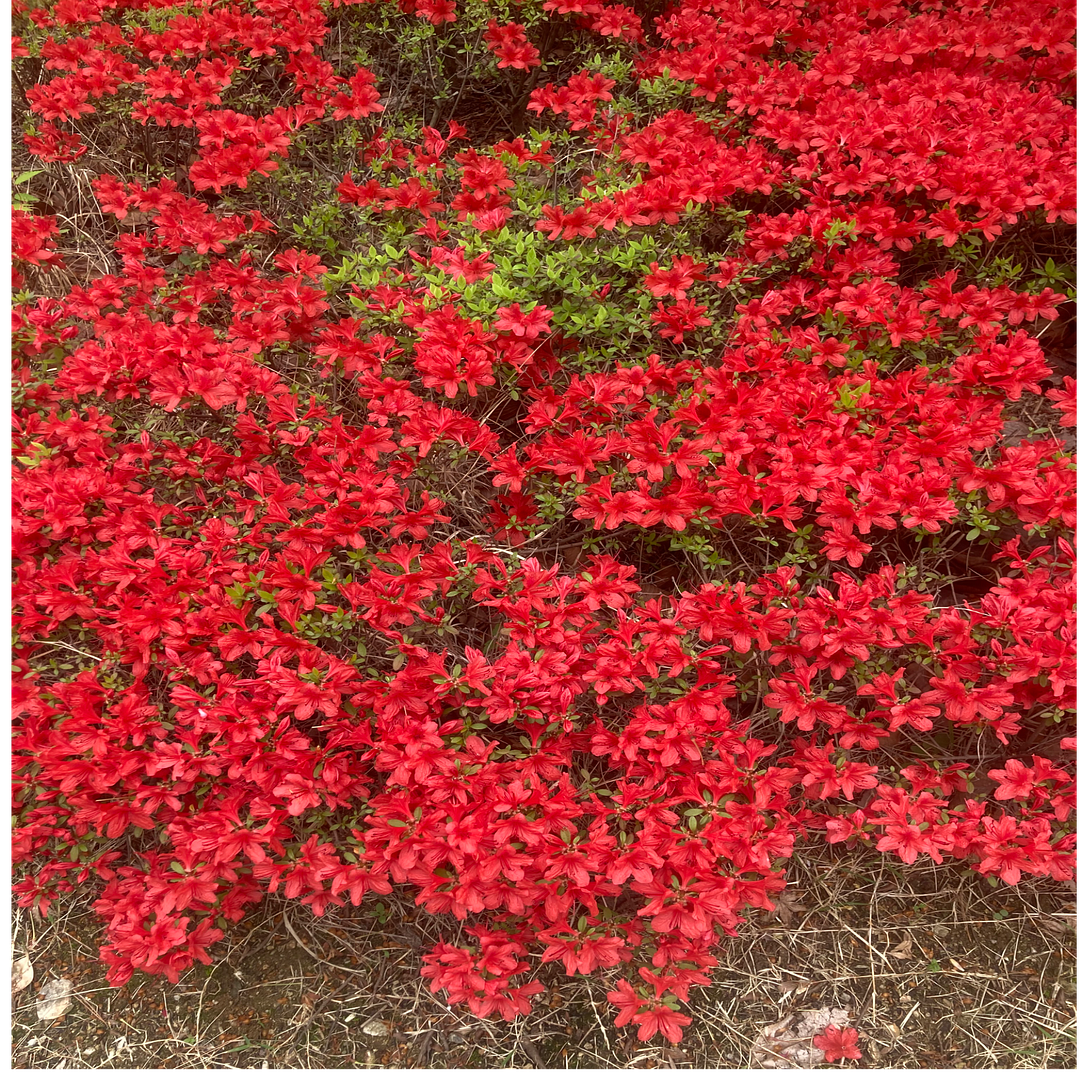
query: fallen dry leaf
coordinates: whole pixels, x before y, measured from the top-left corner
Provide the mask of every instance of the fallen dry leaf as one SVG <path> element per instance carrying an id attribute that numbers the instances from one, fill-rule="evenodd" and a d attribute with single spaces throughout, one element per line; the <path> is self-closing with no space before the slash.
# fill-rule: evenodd
<path id="1" fill-rule="evenodd" d="M 24 989 L 32 983 L 35 971 L 29 958 L 24 956 L 14 960 L 12 967 L 12 992 L 16 993 Z"/>
<path id="2" fill-rule="evenodd" d="M 765 912 L 761 922 L 765 924 L 774 921 L 779 921 L 784 927 L 789 928 L 797 921 L 797 916 L 809 909 L 797 902 L 802 894 L 788 890 L 773 898 L 774 908 L 773 912 Z"/>
<path id="3" fill-rule="evenodd" d="M 1039 925 L 1047 932 L 1056 936 L 1075 935 L 1077 928 L 1077 913 L 1074 905 L 1067 906 L 1057 913 L 1044 915 L 1039 920 Z"/>
<path id="4" fill-rule="evenodd" d="M 71 1008 L 73 1003 L 70 995 L 73 989 L 73 982 L 65 978 L 58 978 L 48 981 L 40 990 L 41 998 L 37 1005 L 37 1015 L 39 1020 L 50 1021 L 58 1019 L 65 1015 Z"/>
<path id="5" fill-rule="evenodd" d="M 905 935 L 904 940 L 895 948 L 889 951 L 888 955 L 900 959 L 912 959 L 913 955 L 913 947 L 914 943 L 910 935 Z"/>
<path id="6" fill-rule="evenodd" d="M 1027 423 L 1021 420 L 1007 420 L 1002 427 L 1003 442 L 1004 446 L 1019 446 L 1022 441 L 1030 437 L 1031 429 Z"/>
<path id="7" fill-rule="evenodd" d="M 545 1070 L 548 1066 L 536 1045 L 526 1036 L 522 1035 L 519 1039 L 519 1043 L 529 1059 L 536 1068 Z"/>

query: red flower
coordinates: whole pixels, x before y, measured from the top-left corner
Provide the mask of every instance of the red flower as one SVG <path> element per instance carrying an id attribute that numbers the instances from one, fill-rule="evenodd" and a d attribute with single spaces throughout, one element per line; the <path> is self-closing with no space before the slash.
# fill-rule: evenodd
<path id="1" fill-rule="evenodd" d="M 632 1022 L 638 1026 L 637 1036 L 640 1041 L 647 1041 L 659 1032 L 672 1043 L 678 1043 L 682 1037 L 682 1029 L 690 1024 L 691 1018 L 660 1002 L 643 1001 L 628 981 L 622 978 L 618 983 L 618 989 L 608 993 L 607 998 L 613 1004 L 620 1006 L 621 1010 L 614 1022 L 616 1027 L 622 1027 Z"/>
<path id="2" fill-rule="evenodd" d="M 684 298 L 694 283 L 704 279 L 705 264 L 694 261 L 690 256 L 674 258 L 672 268 L 668 270 L 660 270 L 657 262 L 650 263 L 650 273 L 644 278 L 646 286 L 654 297 L 671 296 L 678 300 Z"/>
<path id="3" fill-rule="evenodd" d="M 856 1045 L 859 1035 L 857 1030 L 849 1027 L 840 1029 L 833 1025 L 829 1025 L 822 1034 L 815 1036 L 813 1040 L 814 1045 L 825 1053 L 826 1061 L 831 1062 L 839 1060 L 859 1060 L 862 1056 Z"/>

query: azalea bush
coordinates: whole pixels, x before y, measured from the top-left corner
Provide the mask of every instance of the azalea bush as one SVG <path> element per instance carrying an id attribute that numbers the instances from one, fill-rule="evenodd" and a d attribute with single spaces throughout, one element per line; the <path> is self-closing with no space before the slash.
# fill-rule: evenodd
<path id="1" fill-rule="evenodd" d="M 1075 423 L 1072 378 L 1055 378 L 1042 343 L 1072 299 L 1075 147 L 1073 9 L 1051 3 L 734 0 L 629 5 L 572 0 L 243 0 L 175 5 L 154 0 L 14 0 L 15 74 L 32 192 L 78 181 L 95 195 L 107 273 L 68 265 L 82 238 L 25 198 L 14 212 L 14 548 L 16 897 L 45 916 L 57 897 L 92 882 L 111 982 L 143 972 L 175 981 L 269 893 L 324 911 L 392 892 L 465 923 L 464 944 L 441 943 L 423 959 L 430 987 L 479 1015 L 513 1019 L 543 1002 L 545 970 L 605 980 L 613 1024 L 678 1041 L 690 1018 L 685 1006 L 753 909 L 771 909 L 795 848 L 874 848 L 883 860 L 946 863 L 965 881 L 1074 878 L 1074 467 L 1062 433 Z M 829 1060 L 859 1057 L 853 1029 L 829 1029 L 821 1044 Z M 1006 426 L 1029 414 L 1043 424 L 1007 440 Z"/>

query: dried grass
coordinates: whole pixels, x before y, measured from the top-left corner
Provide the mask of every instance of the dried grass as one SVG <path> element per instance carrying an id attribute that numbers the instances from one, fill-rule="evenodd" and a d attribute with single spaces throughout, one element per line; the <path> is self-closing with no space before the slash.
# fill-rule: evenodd
<path id="1" fill-rule="evenodd" d="M 14 1065 L 18 1068 L 593 1068 L 747 1068 L 758 1031 L 804 1008 L 844 1008 L 860 1031 L 864 1066 L 898 1068 L 1071 1068 L 1076 1062 L 1075 890 L 1046 880 L 996 887 L 979 878 L 961 878 L 956 867 L 918 869 L 883 861 L 875 852 L 802 851 L 790 864 L 791 888 L 775 914 L 758 913 L 727 946 L 711 987 L 693 991 L 693 1023 L 680 1047 L 637 1043 L 627 1031 L 615 1029 L 605 995 L 619 977 L 613 970 L 570 980 L 549 965 L 540 973 L 549 990 L 535 1001 L 534 1014 L 509 1024 L 478 1019 L 432 995 L 419 977 L 420 956 L 439 938 L 463 940 L 463 928 L 450 917 L 427 916 L 398 895 L 359 909 L 336 909 L 319 918 L 299 905 L 271 898 L 217 947 L 215 964 L 188 972 L 175 987 L 138 977 L 121 989 L 105 986 L 96 959 L 96 927 L 84 896 L 69 898 L 46 923 L 25 911 L 16 914 L 15 947 L 33 956 L 37 986 L 46 977 L 65 975 L 76 982 L 76 1007 L 52 1026 L 36 1021 L 34 990 L 18 994 L 13 1012 Z"/>

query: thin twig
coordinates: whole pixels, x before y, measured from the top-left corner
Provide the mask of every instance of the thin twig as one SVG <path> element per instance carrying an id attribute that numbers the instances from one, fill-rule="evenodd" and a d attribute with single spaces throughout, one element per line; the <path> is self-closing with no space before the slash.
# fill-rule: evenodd
<path id="1" fill-rule="evenodd" d="M 366 971 L 338 964 L 320 957 L 305 944 L 292 926 L 286 913 L 282 910 L 281 914 L 284 925 L 290 934 L 305 952 L 318 962 L 352 974 L 363 975 L 370 974 Z M 410 952 L 410 948 L 406 946 L 384 946 L 366 950 L 371 952 L 378 951 L 396 951 Z"/>

